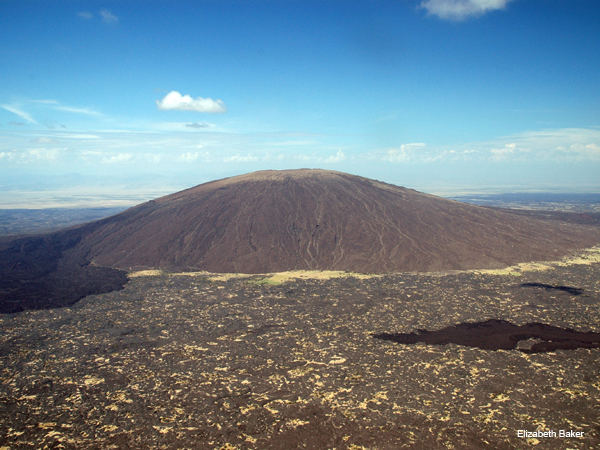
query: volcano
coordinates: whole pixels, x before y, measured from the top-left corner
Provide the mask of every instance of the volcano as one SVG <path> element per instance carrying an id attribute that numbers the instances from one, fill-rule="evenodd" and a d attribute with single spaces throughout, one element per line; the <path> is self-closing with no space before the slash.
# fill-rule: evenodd
<path id="1" fill-rule="evenodd" d="M 358 272 L 388 272 L 453 270 L 483 268 L 501 268 L 518 262 L 553 259 L 575 248 L 588 246 L 599 242 L 598 231 L 562 223 L 527 218 L 505 211 L 460 203 L 362 177 L 331 171 L 302 169 L 285 171 L 263 171 L 211 182 L 140 205 L 123 213 L 88 226 L 80 245 L 89 249 L 88 259 L 98 265 L 128 270 L 147 268 L 192 268 L 214 272 L 264 273 L 294 270 L 338 270 Z"/>
<path id="2" fill-rule="evenodd" d="M 262 171 L 210 182 L 139 205 L 109 218 L 43 236 L 23 238 L 6 243 L 0 249 L 1 295 L 11 297 L 27 279 L 37 283 L 40 292 L 46 289 L 39 277 L 53 277 L 62 270 L 66 277 L 90 280 L 102 278 L 102 270 L 120 269 L 126 271 L 156 268 L 171 270 L 202 270 L 211 272 L 266 273 L 294 270 L 337 270 L 368 273 L 413 272 L 494 268 L 502 268 L 515 263 L 556 259 L 578 248 L 588 247 L 600 242 L 600 229 L 553 220 L 542 220 L 503 210 L 460 203 L 362 177 L 332 171 L 301 169 L 282 171 Z M 71 277 L 75 266 L 87 270 L 88 276 Z"/>

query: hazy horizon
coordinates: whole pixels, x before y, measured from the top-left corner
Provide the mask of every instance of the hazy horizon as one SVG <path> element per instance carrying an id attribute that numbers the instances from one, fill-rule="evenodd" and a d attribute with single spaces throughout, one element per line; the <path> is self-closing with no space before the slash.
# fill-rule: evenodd
<path id="1" fill-rule="evenodd" d="M 37 176 L 13 178 L 0 183 L 0 209 L 36 209 L 129 207 L 207 182 L 238 175 L 223 173 L 210 180 L 205 176 L 196 178 L 192 175 L 177 178 L 152 174 L 141 174 L 131 178 L 103 176 L 87 177 L 80 174 L 68 174 L 64 176 Z M 534 184 L 529 186 L 519 183 L 499 185 L 456 184 L 449 182 L 437 182 L 421 183 L 414 179 L 410 182 L 401 182 L 374 176 L 370 178 L 441 197 L 453 197 L 473 195 L 478 196 L 517 193 L 544 193 L 579 194 L 600 193 L 600 187 L 595 189 L 584 185 L 580 186 L 574 185 Z"/>

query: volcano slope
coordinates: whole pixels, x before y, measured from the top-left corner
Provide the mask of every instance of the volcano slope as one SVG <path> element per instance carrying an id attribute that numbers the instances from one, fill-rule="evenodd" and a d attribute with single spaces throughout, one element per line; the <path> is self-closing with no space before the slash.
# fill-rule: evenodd
<path id="1" fill-rule="evenodd" d="M 2 304 L 13 301 L 7 312 L 19 310 L 14 298 L 29 298 L 27 308 L 55 306 L 59 303 L 70 304 L 82 297 L 76 281 L 76 270 L 106 269 L 137 270 L 153 268 L 254 274 L 298 270 L 337 270 L 366 273 L 417 272 L 494 268 L 527 261 L 553 260 L 575 249 L 589 247 L 600 242 L 600 229 L 552 220 L 541 220 L 501 210 L 464 204 L 373 180 L 333 171 L 301 169 L 285 171 L 262 171 L 211 182 L 148 202 L 108 218 L 41 237 L 21 239 L 0 245 L 0 267 Z M 100 285 L 97 293 L 111 290 L 123 280 L 123 272 L 103 271 L 103 275 L 112 281 Z M 61 283 L 69 283 L 71 295 L 46 299 L 43 294 Z M 69 267 L 63 276 L 59 272 L 61 267 Z M 36 286 L 35 295 L 31 294 L 30 286 Z"/>
<path id="2" fill-rule="evenodd" d="M 553 222 L 543 222 L 501 211 L 459 203 L 357 176 L 321 170 L 295 170 L 258 172 L 208 183 L 152 201 L 82 229 L 83 237 L 79 247 L 89 248 L 88 259 L 101 266 L 130 270 L 134 268 L 193 268 L 214 272 L 265 273 L 293 270 L 341 270 L 372 273 L 487 268 L 499 268 L 519 262 L 551 259 L 579 247 L 587 247 L 600 241 L 600 233 L 594 230 Z"/>

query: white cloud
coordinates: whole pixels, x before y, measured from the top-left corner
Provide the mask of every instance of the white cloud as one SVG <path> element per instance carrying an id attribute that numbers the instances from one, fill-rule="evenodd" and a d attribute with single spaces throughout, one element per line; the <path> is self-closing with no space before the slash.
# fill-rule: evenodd
<path id="1" fill-rule="evenodd" d="M 329 163 L 337 163 L 345 160 L 346 159 L 346 155 L 345 154 L 342 150 L 338 150 L 336 154 L 329 157 L 322 162 Z"/>
<path id="2" fill-rule="evenodd" d="M 85 11 L 83 12 L 79 12 L 78 15 L 80 17 L 88 20 L 93 18 L 94 17 L 92 13 Z"/>
<path id="3" fill-rule="evenodd" d="M 564 162 L 597 161 L 600 161 L 600 145 L 593 143 L 586 144 L 576 143 L 566 147 L 558 146 L 546 152 L 538 152 L 537 156 L 541 159 L 549 159 Z"/>
<path id="4" fill-rule="evenodd" d="M 556 129 L 524 132 L 508 136 L 499 137 L 491 140 L 437 147 L 427 146 L 423 143 L 415 143 L 403 144 L 398 147 L 374 151 L 363 155 L 370 160 L 379 160 L 397 163 L 433 163 L 445 161 L 464 162 L 505 162 L 536 163 L 542 161 L 564 163 L 573 163 L 585 161 L 600 161 L 600 130 L 588 129 Z"/>
<path id="5" fill-rule="evenodd" d="M 103 152 L 101 151 L 85 150 L 81 150 L 80 153 L 80 155 L 85 156 L 91 156 L 89 155 L 95 156 L 99 156 L 103 154 Z"/>
<path id="6" fill-rule="evenodd" d="M 53 161 L 57 159 L 61 152 L 67 150 L 63 148 L 54 148 L 50 149 L 42 148 L 35 148 L 33 149 L 21 150 L 13 149 L 12 151 L 4 152 L 0 152 L 0 159 L 4 159 L 8 161 L 24 164 L 47 161 Z"/>
<path id="7" fill-rule="evenodd" d="M 102 163 L 106 164 L 123 163 L 129 162 L 132 158 L 134 156 L 130 153 L 120 153 L 120 154 L 110 157 L 106 157 L 102 159 Z"/>
<path id="8" fill-rule="evenodd" d="M 161 101 L 157 100 L 156 103 L 159 110 L 175 110 L 192 111 L 208 113 L 225 113 L 227 110 L 225 104 L 220 100 L 214 100 L 210 98 L 203 98 L 199 97 L 195 99 L 188 95 L 182 96 L 178 91 L 170 91 Z"/>
<path id="9" fill-rule="evenodd" d="M 571 146 L 571 150 L 579 153 L 588 155 L 591 159 L 600 160 L 600 146 L 595 143 L 585 145 L 579 144 L 574 144 Z"/>
<path id="10" fill-rule="evenodd" d="M 15 105 L 9 105 L 3 104 L 5 105 L 0 105 L 2 108 L 17 115 L 30 123 L 37 124 L 37 123 L 30 114 L 26 112 L 21 110 Z"/>
<path id="11" fill-rule="evenodd" d="M 179 160 L 182 161 L 187 162 L 191 162 L 196 160 L 199 158 L 200 154 L 199 152 L 188 152 L 181 155 L 180 154 Z"/>
<path id="12" fill-rule="evenodd" d="M 46 160 L 51 161 L 56 159 L 59 154 L 61 150 L 66 150 L 62 149 L 55 148 L 51 149 L 41 148 L 36 149 L 32 149 L 27 152 L 30 160 L 38 161 L 42 160 Z"/>
<path id="13" fill-rule="evenodd" d="M 119 18 L 111 13 L 111 12 L 105 9 L 103 9 L 99 12 L 102 17 L 103 22 L 108 23 L 115 23 L 119 21 Z"/>
<path id="14" fill-rule="evenodd" d="M 57 133 L 56 136 L 61 138 L 68 139 L 75 139 L 79 140 L 86 139 L 91 139 L 95 140 L 97 139 L 101 139 L 101 136 L 97 135 L 82 133 L 69 133 L 65 134 L 61 133 Z"/>
<path id="15" fill-rule="evenodd" d="M 261 161 L 270 163 L 279 162 L 283 162 L 285 159 L 285 155 L 281 153 L 277 155 L 273 155 L 269 153 L 266 153 L 261 159 Z"/>
<path id="16" fill-rule="evenodd" d="M 490 143 L 481 143 L 480 147 L 489 147 L 492 161 L 518 160 L 567 162 L 590 161 L 600 161 L 600 130 L 571 128 L 573 129 L 560 129 L 526 132 L 496 139 Z"/>
<path id="17" fill-rule="evenodd" d="M 515 155 L 516 151 L 518 151 L 516 143 L 508 143 L 502 148 L 491 148 L 490 152 L 494 161 L 500 161 L 505 160 L 510 158 L 510 157 Z"/>
<path id="18" fill-rule="evenodd" d="M 386 155 L 382 158 L 384 161 L 395 162 L 408 162 L 414 159 L 416 153 L 426 147 L 426 143 L 410 143 L 408 144 L 402 144 L 400 147 L 387 150 Z"/>
<path id="19" fill-rule="evenodd" d="M 13 149 L 12 150 L 0 152 L 0 160 L 14 161 L 23 153 L 18 150 L 14 149 Z"/>
<path id="20" fill-rule="evenodd" d="M 340 149 L 333 155 L 326 157 L 320 156 L 316 153 L 311 154 L 309 155 L 300 153 L 298 154 L 291 155 L 291 159 L 304 163 L 338 163 L 347 160 L 347 157 L 343 150 Z M 286 155 L 282 153 L 277 158 L 278 162 L 286 159 Z M 271 161 L 274 159 L 267 153 L 268 156 L 271 157 Z M 327 151 L 324 148 L 323 151 Z"/>
<path id="21" fill-rule="evenodd" d="M 512 0 L 426 0 L 421 2 L 420 6 L 428 11 L 429 14 L 437 16 L 443 19 L 452 20 L 462 20 L 472 16 L 476 16 L 481 15 L 490 11 L 502 9 Z"/>
<path id="22" fill-rule="evenodd" d="M 223 158 L 224 163 L 225 162 L 232 162 L 236 163 L 245 162 L 254 162 L 259 161 L 259 157 L 253 156 L 249 154 L 245 156 L 240 156 L 242 155 L 238 154 L 232 156 Z"/>

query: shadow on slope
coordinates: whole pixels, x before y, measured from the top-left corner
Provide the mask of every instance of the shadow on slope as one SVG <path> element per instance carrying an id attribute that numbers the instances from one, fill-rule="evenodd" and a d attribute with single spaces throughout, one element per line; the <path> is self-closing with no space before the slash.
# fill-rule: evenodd
<path id="1" fill-rule="evenodd" d="M 0 250 L 0 313 L 13 313 L 33 309 L 42 309 L 69 306 L 88 295 L 99 294 L 121 289 L 128 281 L 125 271 L 91 265 L 86 259 L 85 254 L 76 248 L 81 239 L 81 233 L 77 230 L 69 230 L 48 235 L 22 238 L 5 243 Z"/>

